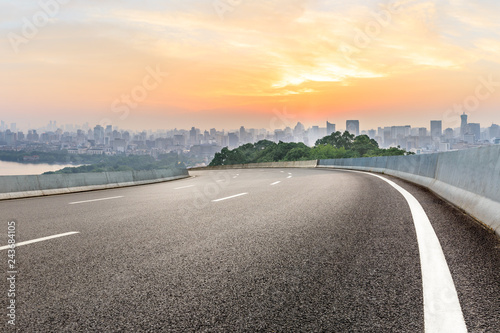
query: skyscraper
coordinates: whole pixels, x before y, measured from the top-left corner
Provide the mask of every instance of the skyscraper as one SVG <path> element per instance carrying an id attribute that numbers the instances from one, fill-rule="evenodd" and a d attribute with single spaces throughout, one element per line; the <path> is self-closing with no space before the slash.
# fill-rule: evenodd
<path id="1" fill-rule="evenodd" d="M 192 128 L 189 133 L 190 137 L 190 144 L 193 145 L 197 145 L 198 143 L 197 132 L 195 128 L 196 127 L 192 127 Z"/>
<path id="2" fill-rule="evenodd" d="M 465 134 L 467 134 L 467 120 L 468 116 L 464 113 L 460 116 L 461 118 L 461 122 L 460 133 L 461 139 L 463 139 Z"/>
<path id="3" fill-rule="evenodd" d="M 238 147 L 238 143 L 239 139 L 237 134 L 235 133 L 228 133 L 229 148 L 232 149 Z"/>
<path id="4" fill-rule="evenodd" d="M 347 120 L 346 123 L 346 129 L 350 134 L 354 134 L 356 136 L 360 135 L 359 134 L 359 120 Z"/>
<path id="5" fill-rule="evenodd" d="M 240 129 L 239 136 L 239 140 L 240 144 L 244 144 L 247 143 L 247 134 L 244 126 L 241 126 Z"/>
<path id="6" fill-rule="evenodd" d="M 481 133 L 480 124 L 478 123 L 469 123 L 468 126 L 468 132 L 473 135 L 474 135 L 475 139 L 476 142 L 481 140 Z"/>
<path id="7" fill-rule="evenodd" d="M 434 120 L 436 121 L 431 121 L 430 124 L 431 135 L 432 139 L 440 138 L 442 135 L 442 121 L 440 121 Z"/>
<path id="8" fill-rule="evenodd" d="M 336 131 L 336 125 L 328 122 L 327 120 L 326 125 L 326 132 L 327 130 L 326 134 L 327 136 L 330 135 Z"/>
<path id="9" fill-rule="evenodd" d="M 94 135 L 95 144 L 104 144 L 104 129 L 102 126 L 98 125 L 97 124 L 94 128 L 93 137 Z"/>

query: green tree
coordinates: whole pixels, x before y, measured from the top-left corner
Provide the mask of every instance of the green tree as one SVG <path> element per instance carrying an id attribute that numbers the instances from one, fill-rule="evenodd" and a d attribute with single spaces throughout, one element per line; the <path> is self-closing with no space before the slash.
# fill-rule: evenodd
<path id="1" fill-rule="evenodd" d="M 367 135 L 361 135 L 356 137 L 352 143 L 352 150 L 356 151 L 361 157 L 372 154 L 378 150 L 379 149 L 379 145 L 378 144 L 374 139 L 370 139 Z"/>

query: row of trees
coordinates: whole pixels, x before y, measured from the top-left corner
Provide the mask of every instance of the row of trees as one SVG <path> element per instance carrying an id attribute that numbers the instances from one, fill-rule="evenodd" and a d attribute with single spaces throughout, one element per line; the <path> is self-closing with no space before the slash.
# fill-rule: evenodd
<path id="1" fill-rule="evenodd" d="M 376 141 L 365 135 L 355 136 L 346 131 L 343 133 L 339 132 L 335 132 L 316 141 L 315 146 L 311 148 L 302 143 L 286 143 L 282 142 L 276 143 L 267 140 L 263 140 L 253 144 L 249 143 L 232 150 L 224 147 L 221 152 L 216 154 L 209 166 L 237 164 L 269 162 L 286 161 L 294 161 L 324 159 L 349 158 L 383 156 L 392 156 L 412 154 L 405 151 L 399 148 L 394 147 L 387 149 L 381 149 Z"/>

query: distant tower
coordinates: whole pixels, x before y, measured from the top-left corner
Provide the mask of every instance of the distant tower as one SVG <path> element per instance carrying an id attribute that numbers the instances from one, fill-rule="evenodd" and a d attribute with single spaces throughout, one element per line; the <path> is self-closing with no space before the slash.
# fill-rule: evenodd
<path id="1" fill-rule="evenodd" d="M 437 121 L 431 121 L 430 124 L 431 135 L 432 139 L 437 139 L 441 137 L 442 135 L 442 121 Z"/>
<path id="2" fill-rule="evenodd" d="M 360 135 L 359 134 L 359 120 L 347 120 L 346 123 L 346 132 L 347 130 L 350 134 L 354 134 L 356 136 Z"/>
<path id="3" fill-rule="evenodd" d="M 193 145 L 197 145 L 198 143 L 197 136 L 197 132 L 195 128 L 196 127 L 192 127 L 192 128 L 189 133 L 190 139 L 190 144 Z"/>
<path id="4" fill-rule="evenodd" d="M 468 116 L 467 116 L 464 111 L 463 115 L 459 116 L 461 117 L 461 122 L 460 135 L 463 140 L 464 135 L 467 134 L 467 120 Z"/>
<path id="5" fill-rule="evenodd" d="M 327 135 L 330 135 L 336 131 L 336 125 L 328 122 L 327 120 L 326 125 Z"/>
<path id="6" fill-rule="evenodd" d="M 239 136 L 239 140 L 240 144 L 245 144 L 247 140 L 246 138 L 247 134 L 246 136 L 246 131 L 244 126 L 241 126 L 240 129 Z"/>

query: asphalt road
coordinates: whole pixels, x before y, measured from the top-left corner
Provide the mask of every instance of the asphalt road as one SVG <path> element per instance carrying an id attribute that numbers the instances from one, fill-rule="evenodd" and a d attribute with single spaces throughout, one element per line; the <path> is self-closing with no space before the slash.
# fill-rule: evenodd
<path id="1" fill-rule="evenodd" d="M 16 318 L 14 330 L 20 332 L 376 332 L 424 332 L 425 326 L 421 261 L 415 227 L 408 203 L 398 191 L 383 180 L 368 174 L 336 170 L 306 169 L 254 169 L 212 172 L 202 171 L 192 172 L 193 178 L 152 185 L 0 202 L 3 232 L 0 228 L 0 246 L 7 245 L 7 222 L 16 220 L 16 243 L 71 232 L 79 233 L 16 247 Z M 438 238 L 453 280 L 465 323 L 469 332 L 500 332 L 500 239 L 468 216 L 422 188 L 392 177 L 384 176 L 410 192 L 423 207 Z M 9 281 L 1 283 L 2 328 L 11 329 L 7 315 Z M 1 250 L 2 266 L 7 273 L 7 250 Z"/>

